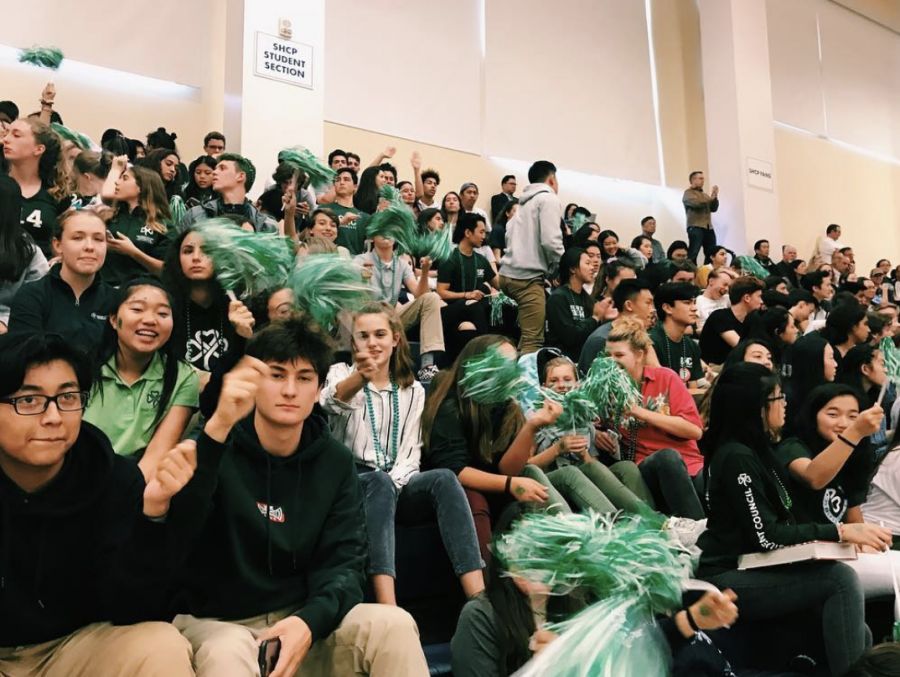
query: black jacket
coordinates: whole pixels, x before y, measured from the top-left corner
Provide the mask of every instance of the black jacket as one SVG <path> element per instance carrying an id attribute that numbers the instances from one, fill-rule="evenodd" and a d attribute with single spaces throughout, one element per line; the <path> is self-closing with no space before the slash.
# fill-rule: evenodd
<path id="1" fill-rule="evenodd" d="M 546 313 L 549 332 L 548 343 L 560 347 L 571 360 L 577 363 L 586 339 L 601 325 L 592 317 L 595 301 L 585 290 L 578 295 L 567 285 L 561 285 L 551 294 L 546 303 Z"/>
<path id="2" fill-rule="evenodd" d="M 235 427 L 226 443 L 220 444 L 202 433 L 198 441 L 198 466 L 192 481 L 174 498 L 167 519 L 186 555 L 175 610 L 197 616 L 236 620 L 286 608 L 296 608 L 296 615 L 309 625 L 314 641 L 330 635 L 351 608 L 362 601 L 366 553 L 365 526 L 359 482 L 350 450 L 332 437 L 325 421 L 314 415 L 306 419 L 297 453 L 285 458 L 270 455 L 261 447 L 250 416 Z"/>
<path id="3" fill-rule="evenodd" d="M 61 265 L 53 267 L 45 277 L 25 285 L 19 290 L 12 302 L 10 312 L 9 333 L 29 333 L 43 331 L 57 333 L 86 349 L 93 349 L 100 341 L 104 325 L 107 319 L 115 290 L 106 284 L 96 275 L 90 287 L 77 300 L 69 284 L 60 277 Z"/>
<path id="4" fill-rule="evenodd" d="M 711 463 L 707 491 L 709 510 L 708 530 L 701 535 L 698 545 L 702 552 L 698 574 L 701 578 L 737 568 L 738 557 L 743 554 L 762 552 L 815 540 L 839 541 L 837 527 L 832 524 L 797 523 L 793 514 L 784 504 L 790 504 L 785 495 L 790 485 L 772 451 L 757 452 L 738 442 L 730 442 L 717 449 Z"/>
<path id="5" fill-rule="evenodd" d="M 104 621 L 125 623 L 160 618 L 166 582 L 164 558 L 167 531 L 165 524 L 153 522 L 143 516 L 144 478 L 134 462 L 115 455 L 108 439 L 98 428 L 83 422 L 79 436 L 67 455 L 59 475 L 46 487 L 36 493 L 26 494 L 0 470 L 0 648 L 28 645 L 64 637 L 89 624 Z"/>

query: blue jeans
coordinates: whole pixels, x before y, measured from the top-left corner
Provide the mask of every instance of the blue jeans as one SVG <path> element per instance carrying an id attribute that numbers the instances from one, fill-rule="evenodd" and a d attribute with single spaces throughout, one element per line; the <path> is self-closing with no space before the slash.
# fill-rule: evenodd
<path id="1" fill-rule="evenodd" d="M 358 475 L 363 489 L 369 546 L 369 575 L 388 575 L 396 579 L 395 558 L 395 521 L 421 523 L 423 518 L 435 515 L 445 548 L 457 576 L 483 568 L 474 522 L 465 493 L 455 474 L 448 469 L 436 469 L 418 473 L 398 492 L 389 474 L 381 471 L 363 471 Z"/>
<path id="2" fill-rule="evenodd" d="M 699 227 L 688 227 L 688 258 L 697 265 L 697 257 L 702 247 L 707 264 L 717 243 L 716 234 L 712 228 L 708 229 Z"/>
<path id="3" fill-rule="evenodd" d="M 693 481 L 689 475 L 683 458 L 679 452 L 673 449 L 663 449 L 653 453 L 638 465 L 642 476 L 654 499 L 657 509 L 663 514 L 700 520 L 706 517 Z"/>

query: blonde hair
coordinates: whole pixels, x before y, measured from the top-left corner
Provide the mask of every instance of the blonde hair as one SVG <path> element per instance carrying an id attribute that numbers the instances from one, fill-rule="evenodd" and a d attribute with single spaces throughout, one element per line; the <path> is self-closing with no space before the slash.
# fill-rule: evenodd
<path id="1" fill-rule="evenodd" d="M 552 370 L 559 367 L 567 367 L 571 369 L 577 382 L 578 374 L 576 365 L 568 357 L 561 356 L 548 361 L 544 367 L 542 382 L 546 383 Z"/>
<path id="2" fill-rule="evenodd" d="M 646 353 L 650 348 L 652 344 L 651 340 L 642 321 L 635 317 L 622 317 L 614 321 L 610 332 L 607 339 L 607 344 L 611 342 L 627 342 L 634 351 L 642 351 Z"/>
<path id="3" fill-rule="evenodd" d="M 46 186 L 48 194 L 57 202 L 68 196 L 74 185 L 64 156 L 61 137 L 48 125 L 35 118 L 24 118 L 23 121 L 29 125 L 37 145 L 43 145 L 45 149 L 39 160 L 38 173 L 41 182 Z"/>

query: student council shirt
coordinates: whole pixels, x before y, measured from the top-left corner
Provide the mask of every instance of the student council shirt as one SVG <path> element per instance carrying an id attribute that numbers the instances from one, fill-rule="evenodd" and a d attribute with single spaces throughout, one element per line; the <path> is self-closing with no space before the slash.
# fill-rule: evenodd
<path id="1" fill-rule="evenodd" d="M 59 201 L 55 200 L 43 185 L 40 190 L 32 196 L 22 200 L 21 219 L 21 225 L 24 230 L 29 233 L 49 260 L 53 255 L 51 243 L 59 218 L 70 206 L 72 202 L 71 196 L 66 197 Z"/>
<path id="2" fill-rule="evenodd" d="M 110 440 L 116 453 L 120 455 L 132 455 L 146 448 L 158 427 L 153 425 L 162 392 L 165 367 L 162 357 L 157 352 L 143 374 L 131 385 L 126 384 L 120 377 L 116 369 L 114 356 L 101 369 L 101 390 L 93 392 L 84 414 L 84 420 L 95 425 L 102 430 Z M 199 405 L 199 378 L 196 371 L 184 362 L 179 361 L 175 386 L 166 409 L 166 415 L 175 405 L 196 409 Z"/>
<path id="3" fill-rule="evenodd" d="M 495 274 L 488 261 L 481 254 L 474 252 L 472 256 L 465 256 L 456 248 L 447 261 L 442 263 L 438 273 L 438 283 L 449 283 L 449 291 L 456 293 L 463 293 L 476 290 L 487 291 L 485 287 L 489 280 L 493 279 Z"/>

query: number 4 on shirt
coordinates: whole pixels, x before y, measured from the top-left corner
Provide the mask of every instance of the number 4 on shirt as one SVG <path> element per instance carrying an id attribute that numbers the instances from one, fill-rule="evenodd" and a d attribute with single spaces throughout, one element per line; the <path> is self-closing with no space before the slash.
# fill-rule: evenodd
<path id="1" fill-rule="evenodd" d="M 35 209 L 30 215 L 25 218 L 25 221 L 31 224 L 33 228 L 38 229 L 42 228 L 42 215 L 40 209 Z"/>

